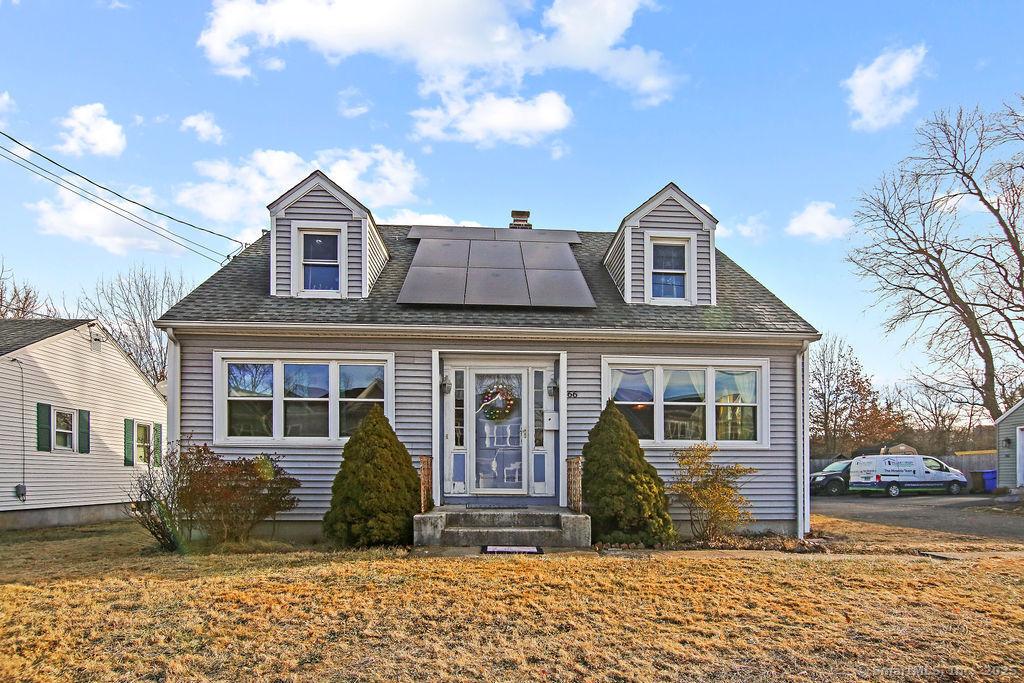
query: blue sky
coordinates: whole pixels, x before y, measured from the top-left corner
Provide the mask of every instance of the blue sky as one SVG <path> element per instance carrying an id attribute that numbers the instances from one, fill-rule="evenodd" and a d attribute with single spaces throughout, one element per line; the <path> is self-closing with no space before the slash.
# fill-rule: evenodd
<path id="1" fill-rule="evenodd" d="M 783 3 L 523 2 L 423 3 L 398 0 L 358 3 L 300 0 L 158 3 L 94 1 L 0 0 L 0 121 L 3 129 L 74 168 L 175 215 L 232 235 L 250 236 L 266 225 L 265 205 L 317 164 L 371 208 L 378 220 L 423 218 L 504 225 L 512 208 L 530 208 L 536 227 L 613 230 L 620 218 L 672 179 L 722 221 L 719 246 L 820 329 L 845 334 L 880 381 L 897 381 L 921 361 L 920 351 L 900 337 L 882 338 L 871 297 L 844 262 L 857 195 L 912 149 L 914 125 L 934 110 L 965 104 L 993 108 L 1023 89 L 1024 58 L 1017 47 L 1024 9 L 1020 3 L 870 3 Z M 8 162 L 0 163 L 0 254 L 9 267 L 59 300 L 136 261 L 179 269 L 197 281 L 212 273 L 213 264 L 144 233 L 140 228 L 66 196 Z M 218 250 L 229 245 L 185 230 Z"/>

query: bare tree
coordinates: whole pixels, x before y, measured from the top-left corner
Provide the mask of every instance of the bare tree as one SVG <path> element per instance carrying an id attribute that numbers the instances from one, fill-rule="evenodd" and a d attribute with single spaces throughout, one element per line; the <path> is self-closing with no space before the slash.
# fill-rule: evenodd
<path id="1" fill-rule="evenodd" d="M 928 386 L 963 404 L 983 407 L 994 420 L 1021 394 L 1024 375 L 1024 251 L 1022 213 L 1024 201 L 1024 99 L 991 115 L 977 109 L 938 113 L 918 129 L 918 149 L 863 196 L 856 217 L 862 240 L 848 256 L 860 276 L 873 282 L 878 301 L 890 310 L 884 329 L 891 333 L 909 324 L 914 334 L 924 334 L 926 351 L 937 370 L 925 379 Z"/>
<path id="2" fill-rule="evenodd" d="M 78 303 L 79 314 L 97 319 L 154 383 L 162 381 L 166 378 L 166 335 L 153 325 L 153 321 L 190 291 L 193 285 L 180 273 L 176 276 L 166 269 L 161 272 L 150 271 L 143 264 L 137 264 L 109 279 L 100 278 L 92 293 L 84 291 Z"/>
<path id="3" fill-rule="evenodd" d="M 50 299 L 42 294 L 39 290 L 26 282 L 18 283 L 12 271 L 0 259 L 0 319 L 20 319 L 55 316 L 57 312 Z"/>

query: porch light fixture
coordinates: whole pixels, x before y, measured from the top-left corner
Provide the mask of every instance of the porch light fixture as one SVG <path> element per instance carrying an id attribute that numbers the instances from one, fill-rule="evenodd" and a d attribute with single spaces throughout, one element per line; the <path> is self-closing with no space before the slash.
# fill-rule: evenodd
<path id="1" fill-rule="evenodd" d="M 453 386 L 450 379 L 446 374 L 443 378 L 440 384 L 441 393 L 445 395 L 450 394 Z"/>
<path id="2" fill-rule="evenodd" d="M 547 386 L 547 390 L 548 396 L 552 397 L 556 397 L 558 393 L 559 386 L 556 381 L 553 379 Z"/>
<path id="3" fill-rule="evenodd" d="M 1006 448 L 1010 448 L 1012 444 L 1012 442 L 1011 438 L 1007 437 L 1002 440 L 1002 445 Z"/>

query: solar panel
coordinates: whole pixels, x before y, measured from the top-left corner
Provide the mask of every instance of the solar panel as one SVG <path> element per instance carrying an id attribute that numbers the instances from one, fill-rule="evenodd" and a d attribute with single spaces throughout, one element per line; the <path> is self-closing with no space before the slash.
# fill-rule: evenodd
<path id="1" fill-rule="evenodd" d="M 570 246 L 573 237 L 578 243 L 578 235 L 573 231 L 510 230 L 489 228 L 441 227 L 417 226 L 410 230 L 409 237 L 420 240 L 398 299 L 400 304 L 593 308 L 595 303 Z"/>
<path id="2" fill-rule="evenodd" d="M 416 240 L 433 239 L 488 240 L 522 242 L 546 242 L 576 244 L 581 242 L 578 233 L 573 230 L 519 229 L 458 226 L 411 226 L 407 238 Z"/>

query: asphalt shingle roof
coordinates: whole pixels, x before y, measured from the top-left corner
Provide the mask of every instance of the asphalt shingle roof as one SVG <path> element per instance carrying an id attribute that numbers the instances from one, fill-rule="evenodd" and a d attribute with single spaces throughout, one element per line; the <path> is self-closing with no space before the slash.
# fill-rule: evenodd
<path id="1" fill-rule="evenodd" d="M 597 309 L 512 308 L 397 304 L 397 299 L 416 248 L 416 241 L 407 239 L 409 226 L 378 226 L 392 257 L 367 298 L 340 300 L 269 296 L 270 241 L 267 233 L 164 314 L 160 322 L 259 322 L 276 323 L 388 325 L 398 324 L 452 326 L 667 330 L 817 334 L 814 328 L 723 253 L 717 252 L 718 306 L 673 307 L 625 303 L 604 266 L 603 257 L 615 233 L 607 232 L 580 232 L 581 244 L 571 247 L 597 304 Z"/>
<path id="2" fill-rule="evenodd" d="M 0 324 L 0 356 L 90 322 L 88 319 L 33 319 L 15 320 L 1 319 Z"/>

